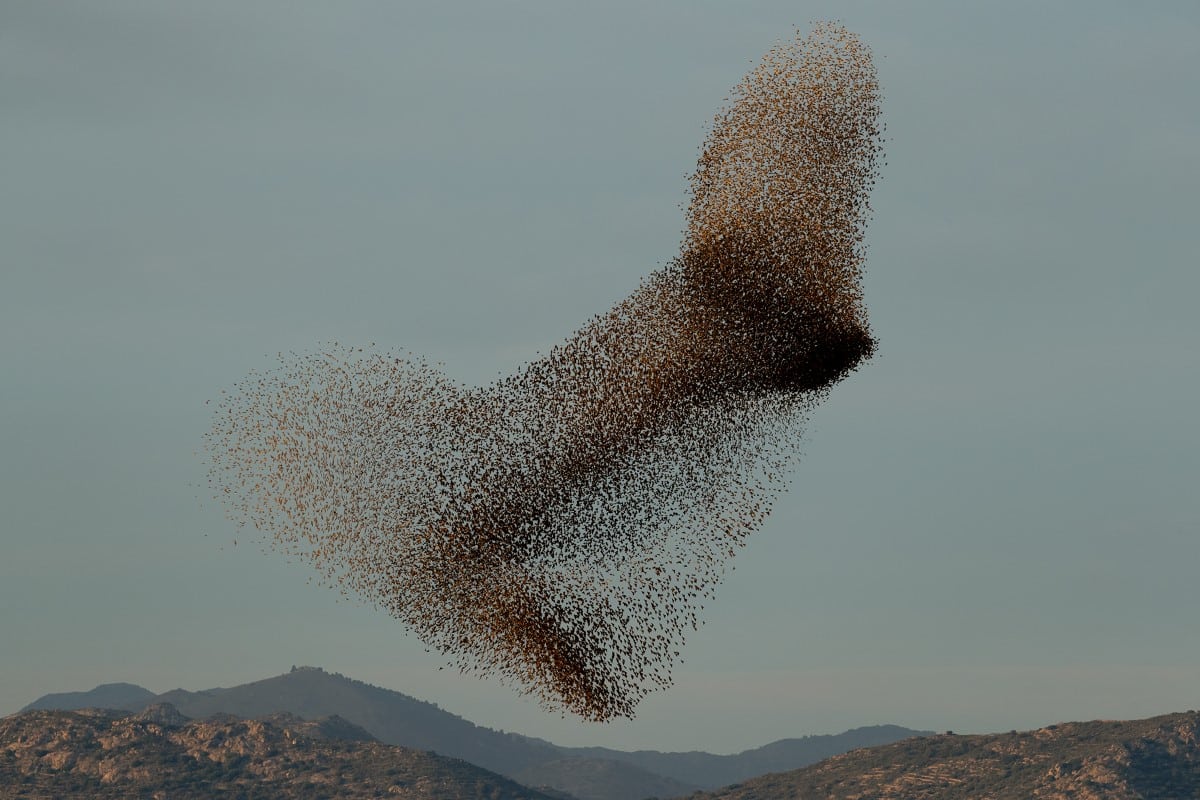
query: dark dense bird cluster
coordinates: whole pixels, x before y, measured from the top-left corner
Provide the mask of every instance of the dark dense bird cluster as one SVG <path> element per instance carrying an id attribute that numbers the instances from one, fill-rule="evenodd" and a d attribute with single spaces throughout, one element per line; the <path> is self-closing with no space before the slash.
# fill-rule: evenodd
<path id="1" fill-rule="evenodd" d="M 463 669 L 502 675 L 538 695 L 543 702 L 596 720 L 631 715 L 645 693 L 668 684 L 682 644 L 738 547 L 761 524 L 783 480 L 807 411 L 874 349 L 861 294 L 862 239 L 880 146 L 878 85 L 868 48 L 839 25 L 820 25 L 809 35 L 777 47 L 734 89 L 727 108 L 718 114 L 691 181 L 687 230 L 679 257 L 644 281 L 632 296 L 590 322 L 548 356 L 485 388 L 463 388 L 420 359 L 344 349 L 284 358 L 278 370 L 250 376 L 224 397 L 208 442 L 214 487 L 236 517 L 266 533 L 277 550 L 304 557 L 331 583 L 381 606 Z"/>

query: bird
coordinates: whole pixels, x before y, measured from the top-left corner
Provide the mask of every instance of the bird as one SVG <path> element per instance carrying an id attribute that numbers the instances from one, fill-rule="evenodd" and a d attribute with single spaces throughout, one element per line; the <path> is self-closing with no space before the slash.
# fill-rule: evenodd
<path id="1" fill-rule="evenodd" d="M 880 88 L 869 47 L 838 23 L 821 23 L 766 52 L 717 113 L 688 184 L 686 224 L 679 254 L 608 311 L 594 316 L 551 351 L 484 387 L 463 387 L 417 355 L 333 343 L 316 352 L 279 354 L 279 367 L 255 373 L 220 395 L 205 443 L 211 490 L 238 523 L 259 530 L 275 550 L 308 561 L 323 581 L 383 609 L 462 671 L 498 676 L 544 705 L 598 721 L 631 716 L 648 692 L 668 688 L 689 631 L 695 630 L 735 554 L 768 517 L 774 499 L 784 490 L 807 414 L 876 351 L 862 291 L 865 226 L 881 153 Z"/>

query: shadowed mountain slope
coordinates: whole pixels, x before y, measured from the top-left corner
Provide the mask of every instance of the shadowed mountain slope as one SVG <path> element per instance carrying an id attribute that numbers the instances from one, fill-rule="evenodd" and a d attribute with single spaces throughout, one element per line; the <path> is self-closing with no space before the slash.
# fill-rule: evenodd
<path id="1" fill-rule="evenodd" d="M 570 748 L 572 756 L 622 761 L 693 786 L 714 788 L 766 773 L 793 769 L 815 763 L 829 757 L 859 748 L 875 746 L 930 733 L 890 725 L 857 728 L 837 735 L 820 735 L 780 740 L 761 747 L 730 755 L 716 755 L 701 751 L 683 752 L 637 751 L 629 752 L 600 748 Z"/>
<path id="2" fill-rule="evenodd" d="M 544 787 L 558 789 L 582 800 L 626 800 L 648 798 L 670 798 L 688 794 L 695 790 L 699 784 L 678 781 L 635 766 L 615 760 L 578 757 L 570 757 L 527 768 L 510 776 L 524 785 L 539 788 Z"/>

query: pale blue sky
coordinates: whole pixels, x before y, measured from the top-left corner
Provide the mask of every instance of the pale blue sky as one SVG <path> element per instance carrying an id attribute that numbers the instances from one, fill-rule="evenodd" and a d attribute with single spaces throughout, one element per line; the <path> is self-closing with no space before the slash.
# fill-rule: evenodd
<path id="1" fill-rule="evenodd" d="M 1200 706 L 1200 475 L 1197 187 L 1200 183 L 1200 7 L 1193 3 L 723 3 L 55 2 L 7 0 L 0 9 L 0 715 L 44 694 L 125 679 L 157 691 L 238 684 L 309 663 L 429 700 L 480 723 L 566 743 L 733 752 L 779 738 L 882 722 L 963 731 L 1009 730 L 1077 718 L 1142 716 Z M 741 555 L 668 691 L 647 698 L 637 721 L 594 726 L 546 713 L 499 683 L 447 671 L 392 619 L 307 582 L 307 568 L 261 552 L 205 499 L 201 438 L 211 419 L 204 401 L 283 350 L 307 351 L 330 339 L 423 352 L 464 382 L 483 383 L 548 349 L 678 252 L 686 178 L 721 98 L 767 48 L 815 19 L 838 18 L 873 46 L 885 95 L 887 158 L 870 227 L 867 296 L 881 352 L 816 411 L 790 493 Z"/>

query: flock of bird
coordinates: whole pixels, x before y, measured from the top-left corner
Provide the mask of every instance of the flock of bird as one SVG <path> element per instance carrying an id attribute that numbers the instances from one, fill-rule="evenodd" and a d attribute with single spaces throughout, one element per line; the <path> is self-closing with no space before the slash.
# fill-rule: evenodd
<path id="1" fill-rule="evenodd" d="M 861 293 L 862 240 L 880 152 L 879 87 L 869 51 L 853 34 L 832 23 L 773 48 L 737 87 L 715 122 L 690 183 L 688 223 L 680 255 L 609 312 L 594 318 L 547 356 L 484 388 L 458 386 L 421 358 L 336 347 L 314 354 L 288 356 L 273 370 L 253 374 L 223 396 L 207 442 L 212 487 L 238 522 L 258 528 L 277 550 L 307 559 L 326 582 L 383 608 L 463 670 L 498 675 L 555 707 L 595 720 L 631 715 L 647 692 L 669 685 L 682 645 L 739 547 L 762 523 L 785 479 L 808 411 L 875 349 Z"/>

